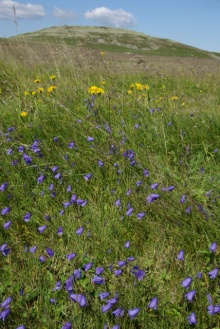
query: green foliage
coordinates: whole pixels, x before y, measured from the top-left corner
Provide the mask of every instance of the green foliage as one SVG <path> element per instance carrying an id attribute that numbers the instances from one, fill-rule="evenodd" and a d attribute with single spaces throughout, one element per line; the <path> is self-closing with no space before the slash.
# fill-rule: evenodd
<path id="1" fill-rule="evenodd" d="M 96 72 L 75 70 L 70 62 L 59 66 L 55 63 L 49 67 L 40 64 L 33 70 L 23 67 L 14 72 L 10 67 L 3 64 L 0 77 L 0 87 L 3 91 L 0 95 L 0 173 L 0 186 L 8 181 L 8 189 L 0 191 L 1 212 L 5 207 L 11 206 L 11 212 L 0 216 L 1 245 L 6 242 L 11 251 L 5 256 L 0 252 L 1 276 L 1 303 L 9 296 L 13 296 L 10 314 L 4 323 L 0 322 L 3 328 L 14 329 L 23 323 L 29 328 L 59 329 L 67 322 L 72 322 L 74 328 L 103 328 L 106 322 L 110 329 L 119 322 L 122 329 L 148 328 L 190 328 L 186 316 L 195 311 L 199 329 L 218 328 L 220 323 L 218 314 L 212 316 L 207 313 L 208 304 L 207 291 L 212 295 L 213 305 L 219 305 L 219 276 L 215 279 L 209 278 L 209 272 L 219 267 L 219 246 L 214 254 L 209 248 L 213 242 L 219 243 L 219 183 L 220 179 L 219 162 L 219 138 L 220 124 L 218 75 L 189 76 L 189 71 L 176 76 L 164 73 L 163 77 L 145 72 L 135 75 L 110 72 L 108 60 L 98 55 Z M 82 270 L 82 278 L 74 281 L 74 293 L 86 295 L 88 306 L 82 307 L 71 299 L 65 288 L 65 283 L 77 268 Z M 112 299 L 118 292 L 120 301 L 108 312 L 103 314 L 101 308 L 107 301 L 100 301 L 99 294 L 104 291 L 110 292 Z M 186 291 L 180 283 L 189 276 L 193 278 L 191 289 L 196 289 L 196 299 L 192 302 L 186 301 Z M 98 285 L 92 282 L 97 268 L 104 266 L 105 285 Z M 121 276 L 115 277 L 114 271 L 120 269 L 118 262 L 132 256 L 136 260 L 128 262 Z M 75 193 L 78 199 L 89 200 L 85 206 L 74 203 L 65 208 L 64 203 L 69 201 Z M 87 89 L 94 85 L 104 89 L 104 93 L 93 97 Z M 147 274 L 139 281 L 132 272 L 136 265 Z M 125 309 L 125 316 L 117 319 L 110 313 L 118 307 Z M 133 321 L 129 318 L 127 311 L 138 307 L 141 311 Z M 158 310 L 149 309 L 149 303 L 156 295 L 159 301 Z M 147 197 L 153 193 L 159 193 L 161 198 L 149 204 Z M 185 250 L 185 261 L 176 260 L 180 250 Z M 63 284 L 62 290 L 52 291 L 59 279 Z M 33 159 L 28 165 L 24 158 L 24 152 Z M 84 226 L 84 233 L 79 237 L 75 231 Z M 49 257 L 46 248 L 54 249 L 54 257 Z M 91 261 L 94 266 L 87 272 L 83 269 Z M 126 150 L 135 152 L 134 157 L 126 157 Z M 134 207 L 133 215 L 127 216 L 128 207 Z M 32 215 L 29 221 L 25 221 L 24 217 L 30 211 Z M 76 257 L 69 261 L 66 255 L 76 253 Z M 8 230 L 4 226 L 10 219 L 13 223 Z M 40 234 L 38 228 L 47 225 L 45 232 Z M 64 234 L 58 236 L 57 231 L 62 225 Z M 29 252 L 32 246 L 38 246 L 36 253 Z M 85 180 L 84 176 L 90 173 L 94 176 L 89 180 Z M 160 186 L 154 191 L 151 186 L 157 182 Z M 46 179 L 41 183 L 37 180 L 43 174 Z M 38 261 L 41 255 L 47 257 L 45 262 Z M 146 213 L 144 218 L 138 219 L 137 214 Z M 171 191 L 162 189 L 171 186 L 176 187 Z M 123 247 L 128 240 L 131 244 L 130 248 Z M 55 165 L 60 167 L 56 172 L 51 171 Z M 114 205 L 120 198 L 121 208 Z M 193 207 L 191 213 L 185 212 L 189 206 Z M 197 278 L 198 272 L 203 272 L 203 278 Z M 57 299 L 57 304 L 50 303 L 51 298 Z M 17 149 L 23 145 L 25 149 L 23 153 Z M 180 202 L 183 195 L 187 196 L 185 202 Z M 98 165 L 99 159 L 103 161 L 104 167 Z M 145 169 L 149 170 L 149 176 L 143 174 Z M 71 142 L 75 142 L 73 148 L 68 147 Z M 67 190 L 69 185 L 73 186 L 71 192 Z M 90 135 L 95 141 L 87 141 Z M 54 90 L 47 91 L 51 86 L 55 86 Z M 23 286 L 24 295 L 19 294 Z M 54 177 L 60 171 L 61 177 Z"/>

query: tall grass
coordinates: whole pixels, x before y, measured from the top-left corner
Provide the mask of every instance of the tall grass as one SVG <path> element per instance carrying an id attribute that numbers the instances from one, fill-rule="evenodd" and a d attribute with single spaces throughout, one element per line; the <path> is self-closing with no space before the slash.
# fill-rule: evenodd
<path id="1" fill-rule="evenodd" d="M 212 278 L 210 272 L 219 268 L 219 247 L 212 243 L 219 243 L 219 190 L 220 172 L 219 168 L 220 106 L 218 75 L 208 71 L 200 77 L 180 67 L 179 74 L 163 72 L 162 76 L 145 70 L 138 74 L 110 70 L 115 64 L 98 52 L 92 54 L 94 67 L 85 69 L 80 58 L 73 60 L 68 54 L 64 54 L 65 64 L 53 62 L 49 65 L 35 62 L 35 67 L 15 66 L 2 62 L 0 72 L 0 126 L 1 156 L 0 197 L 1 204 L 0 231 L 1 301 L 0 326 L 5 329 L 24 328 L 122 328 L 181 329 L 196 326 L 201 329 L 220 328 L 219 276 Z M 103 94 L 92 95 L 87 91 L 93 84 L 103 89 Z M 189 277 L 193 279 L 190 288 L 184 288 L 182 282 Z M 196 291 L 195 298 L 190 302 L 187 292 Z M 102 300 L 99 295 L 103 292 L 108 292 L 109 296 Z M 118 309 L 118 318 L 113 312 Z M 62 287 L 56 285 L 62 281 Z"/>

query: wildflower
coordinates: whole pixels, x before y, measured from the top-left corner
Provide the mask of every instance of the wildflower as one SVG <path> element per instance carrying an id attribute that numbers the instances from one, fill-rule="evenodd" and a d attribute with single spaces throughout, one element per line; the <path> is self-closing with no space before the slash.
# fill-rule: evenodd
<path id="1" fill-rule="evenodd" d="M 55 80 L 56 78 L 56 76 L 55 75 L 51 75 L 50 78 L 51 80 Z"/>
<path id="2" fill-rule="evenodd" d="M 190 214 L 192 210 L 192 206 L 190 206 L 186 209 L 186 213 Z"/>
<path id="3" fill-rule="evenodd" d="M 111 328 L 114 329 L 120 329 L 120 325 L 118 324 L 113 327 Z"/>
<path id="4" fill-rule="evenodd" d="M 92 95 L 103 94 L 104 94 L 104 89 L 96 86 L 94 85 L 95 86 L 91 86 L 88 90 L 88 92 L 92 94 Z"/>
<path id="5" fill-rule="evenodd" d="M 44 175 L 40 175 L 42 176 L 39 176 L 37 180 L 38 180 L 38 183 L 42 183 L 45 179 L 47 177 Z"/>
<path id="6" fill-rule="evenodd" d="M 177 259 L 180 260 L 184 261 L 184 258 L 185 254 L 184 250 L 181 250 L 177 256 Z"/>
<path id="7" fill-rule="evenodd" d="M 126 213 L 127 216 L 131 216 L 133 212 L 134 208 L 130 207 Z"/>
<path id="8" fill-rule="evenodd" d="M 43 93 L 44 92 L 44 88 L 40 87 L 39 86 L 38 91 L 39 93 Z"/>
<path id="9" fill-rule="evenodd" d="M 175 101 L 179 99 L 178 98 L 177 96 L 173 96 L 172 95 L 171 100 Z"/>
<path id="10" fill-rule="evenodd" d="M 80 227 L 76 232 L 77 235 L 80 236 L 82 235 L 84 231 L 84 227 Z"/>
<path id="11" fill-rule="evenodd" d="M 46 248 L 46 251 L 49 256 L 49 257 L 53 257 L 55 253 L 51 248 Z"/>
<path id="12" fill-rule="evenodd" d="M 101 275 L 104 271 L 105 270 L 104 267 L 100 266 L 102 267 L 97 267 L 96 269 L 96 273 L 97 275 Z"/>
<path id="13" fill-rule="evenodd" d="M 62 175 L 59 171 L 54 177 L 56 179 L 60 179 Z"/>
<path id="14" fill-rule="evenodd" d="M 22 111 L 20 115 L 23 117 L 26 117 L 28 114 L 28 112 L 24 111 Z"/>
<path id="15" fill-rule="evenodd" d="M 52 85 L 54 86 L 51 86 L 47 89 L 48 93 L 52 93 L 56 88 L 56 86 Z"/>
<path id="16" fill-rule="evenodd" d="M 36 252 L 38 247 L 36 246 L 32 246 L 34 247 L 30 247 L 30 252 L 33 254 Z"/>
<path id="17" fill-rule="evenodd" d="M 110 310 L 113 306 L 113 304 L 108 304 L 110 303 L 107 304 L 103 306 L 102 307 L 102 312 L 105 313 Z"/>
<path id="18" fill-rule="evenodd" d="M 82 267 L 84 268 L 86 272 L 92 268 L 93 264 L 94 263 L 90 262 L 86 264 Z"/>
<path id="19" fill-rule="evenodd" d="M 137 316 L 140 311 L 140 308 L 133 308 L 135 309 L 128 310 L 128 314 L 131 318 L 132 319 L 133 319 Z"/>
<path id="20" fill-rule="evenodd" d="M 7 188 L 8 186 L 8 182 L 4 183 L 0 186 L 0 191 L 4 192 Z"/>
<path id="21" fill-rule="evenodd" d="M 57 233 L 59 236 L 62 236 L 64 232 L 63 227 L 62 226 L 58 228 Z"/>
<path id="22" fill-rule="evenodd" d="M 5 321 L 9 314 L 10 314 L 11 310 L 12 309 L 8 308 L 4 310 L 0 313 L 0 319 L 3 321 Z"/>
<path id="23" fill-rule="evenodd" d="M 116 277 L 117 277 L 121 275 L 122 275 L 123 271 L 122 269 L 118 269 L 120 270 L 115 270 L 114 273 Z"/>
<path id="24" fill-rule="evenodd" d="M 31 217 L 32 217 L 32 213 L 30 212 L 29 212 L 23 217 L 25 218 L 23 218 L 25 222 L 29 222 Z"/>
<path id="25" fill-rule="evenodd" d="M 210 250 L 211 252 L 215 253 L 217 248 L 217 243 L 215 242 L 211 245 Z"/>
<path id="26" fill-rule="evenodd" d="M 69 261 L 76 257 L 77 253 L 70 253 L 72 254 L 68 254 L 67 257 L 67 258 Z"/>
<path id="27" fill-rule="evenodd" d="M 77 302 L 81 307 L 87 306 L 88 304 L 86 298 L 86 296 L 82 294 L 71 294 L 70 297 L 73 301 Z"/>
<path id="28" fill-rule="evenodd" d="M 143 280 L 143 279 L 146 275 L 145 271 L 141 270 L 138 266 L 134 266 L 132 270 L 131 269 L 131 273 L 135 275 L 135 276 L 139 281 Z"/>
<path id="29" fill-rule="evenodd" d="M 209 272 L 209 275 L 211 279 L 215 279 L 217 277 L 219 270 L 218 268 L 214 269 L 213 271 Z"/>
<path id="30" fill-rule="evenodd" d="M 189 278 L 184 279 L 181 284 L 182 284 L 183 287 L 187 289 L 189 288 L 192 282 L 192 278 L 191 277 L 187 277 Z"/>
<path id="31" fill-rule="evenodd" d="M 90 136 L 88 136 L 87 141 L 90 142 L 94 141 L 94 138 Z"/>
<path id="32" fill-rule="evenodd" d="M 121 267 L 125 266 L 126 264 L 127 266 L 127 261 L 121 260 L 123 261 L 118 261 L 118 265 Z"/>
<path id="33" fill-rule="evenodd" d="M 2 216 L 6 215 L 6 214 L 10 213 L 11 209 L 11 207 L 5 207 L 7 208 L 3 208 L 1 212 Z"/>
<path id="34" fill-rule="evenodd" d="M 26 329 L 26 326 L 24 325 L 22 325 L 16 328 L 17 329 Z"/>
<path id="35" fill-rule="evenodd" d="M 12 221 L 11 220 L 9 221 L 5 223 L 4 223 L 3 227 L 6 229 L 9 229 L 12 224 Z"/>
<path id="36" fill-rule="evenodd" d="M 124 248 L 130 248 L 130 241 L 127 241 L 124 246 Z"/>
<path id="37" fill-rule="evenodd" d="M 87 181 L 91 179 L 93 175 L 91 174 L 86 174 L 85 176 L 84 174 L 84 179 Z"/>
<path id="38" fill-rule="evenodd" d="M 151 301 L 148 306 L 150 307 L 148 308 L 153 308 L 151 309 L 157 310 L 158 304 L 158 298 L 156 297 L 154 297 Z"/>
<path id="39" fill-rule="evenodd" d="M 104 162 L 102 160 L 98 160 L 98 163 L 99 167 L 103 167 L 104 166 Z"/>
<path id="40" fill-rule="evenodd" d="M 105 284 L 105 278 L 103 278 L 97 275 L 94 275 L 94 278 L 92 280 L 93 283 L 98 284 Z"/>
<path id="41" fill-rule="evenodd" d="M 7 298 L 1 303 L 1 307 L 4 308 L 8 308 L 8 307 L 12 301 L 13 299 L 13 297 L 11 296 Z"/>
<path id="42" fill-rule="evenodd" d="M 34 97 L 37 93 L 37 91 L 33 91 L 32 94 Z"/>
<path id="43" fill-rule="evenodd" d="M 74 277 L 79 280 L 82 278 L 82 271 L 79 269 L 75 270 L 74 271 Z"/>
<path id="44" fill-rule="evenodd" d="M 147 201 L 150 203 L 151 203 L 155 201 L 159 198 L 160 198 L 160 195 L 158 194 L 151 194 L 151 195 L 147 197 Z"/>
<path id="45" fill-rule="evenodd" d="M 186 195 L 184 194 L 183 196 L 182 194 L 181 201 L 179 202 L 184 203 L 186 202 Z"/>
<path id="46" fill-rule="evenodd" d="M 193 291 L 190 291 L 185 295 L 186 299 L 190 301 L 191 303 L 195 297 L 196 293 L 196 290 L 191 290 Z"/>
<path id="47" fill-rule="evenodd" d="M 191 324 L 196 325 L 197 323 L 196 315 L 193 311 L 187 318 L 189 322 L 189 324 Z"/>
<path id="48" fill-rule="evenodd" d="M 203 276 L 204 275 L 200 272 L 197 273 L 197 278 L 201 279 Z"/>
<path id="49" fill-rule="evenodd" d="M 220 305 L 209 305 L 207 309 L 208 309 L 208 313 L 211 315 L 213 315 L 217 313 L 220 313 Z"/>
<path id="50" fill-rule="evenodd" d="M 138 219 L 140 220 L 145 217 L 146 213 L 144 212 L 140 212 L 142 213 L 137 214 Z"/>
<path id="51" fill-rule="evenodd" d="M 63 325 L 62 329 L 72 329 L 72 325 L 71 322 L 66 322 L 64 326 Z"/>
<path id="52" fill-rule="evenodd" d="M 125 309 L 119 308 L 112 312 L 112 314 L 115 315 L 115 318 L 122 317 L 123 317 L 125 311 L 123 310 Z"/>
<path id="53" fill-rule="evenodd" d="M 55 287 L 52 291 L 60 290 L 62 287 L 62 281 L 61 280 L 57 282 Z"/>
<path id="54" fill-rule="evenodd" d="M 51 169 L 53 173 L 57 171 L 59 168 L 59 166 L 53 166 Z"/>
<path id="55" fill-rule="evenodd" d="M 156 189 L 159 185 L 159 183 L 155 183 L 151 185 L 152 190 L 153 189 Z"/>
<path id="56" fill-rule="evenodd" d="M 38 231 L 41 233 L 43 233 L 47 228 L 47 227 L 45 224 L 44 226 L 38 227 Z"/>
<path id="57" fill-rule="evenodd" d="M 40 256 L 39 259 L 40 262 L 43 263 L 46 261 L 46 257 L 44 256 Z"/>
<path id="58" fill-rule="evenodd" d="M 73 277 L 73 275 L 72 275 L 69 277 L 68 278 L 65 283 L 66 283 L 65 289 L 68 291 L 72 291 L 74 286 Z"/>
<path id="59" fill-rule="evenodd" d="M 24 153 L 23 158 L 26 163 L 26 164 L 30 165 L 32 162 L 32 157 L 27 155 L 28 154 Z"/>
<path id="60" fill-rule="evenodd" d="M 34 83 L 38 83 L 38 84 L 42 81 L 40 79 L 36 79 L 35 78 Z"/>
<path id="61" fill-rule="evenodd" d="M 73 141 L 69 143 L 68 147 L 71 149 L 75 147 L 75 141 L 74 143 Z"/>
<path id="62" fill-rule="evenodd" d="M 170 192 L 176 187 L 172 186 L 170 186 L 166 188 L 162 188 L 163 191 L 170 191 Z"/>
<path id="63" fill-rule="evenodd" d="M 24 92 L 24 96 L 26 96 L 30 95 L 30 92 L 26 91 Z"/>
<path id="64" fill-rule="evenodd" d="M 127 258 L 128 262 L 129 260 L 130 262 L 135 260 L 135 258 L 131 256 Z M 143 270 L 143 272 L 144 272 L 144 271 Z"/>
<path id="65" fill-rule="evenodd" d="M 109 297 L 110 293 L 108 292 L 103 292 L 99 294 L 100 300 L 103 300 Z"/>
<path id="66" fill-rule="evenodd" d="M 5 243 L 4 244 L 0 246 L 0 251 L 2 252 L 3 256 L 6 256 L 10 253 L 11 249 L 7 247 L 9 246 L 7 245 L 9 244 Z"/>
<path id="67" fill-rule="evenodd" d="M 118 199 L 115 203 L 116 206 L 120 207 L 121 205 L 121 199 Z"/>

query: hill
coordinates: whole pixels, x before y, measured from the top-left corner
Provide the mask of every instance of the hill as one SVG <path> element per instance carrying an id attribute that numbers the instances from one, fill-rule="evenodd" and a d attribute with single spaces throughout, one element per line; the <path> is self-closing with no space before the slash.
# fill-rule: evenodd
<path id="1" fill-rule="evenodd" d="M 73 46 L 79 46 L 87 48 L 99 48 L 105 51 L 116 53 L 130 53 L 142 55 L 171 56 L 198 58 L 220 58 L 220 54 L 206 51 L 193 47 L 174 41 L 150 36 L 143 33 L 128 30 L 109 27 L 72 26 L 57 26 L 44 29 L 38 31 L 19 35 L 9 39 L 19 39 L 21 38 L 27 41 L 33 41 L 59 43 L 65 42 L 65 44 Z"/>

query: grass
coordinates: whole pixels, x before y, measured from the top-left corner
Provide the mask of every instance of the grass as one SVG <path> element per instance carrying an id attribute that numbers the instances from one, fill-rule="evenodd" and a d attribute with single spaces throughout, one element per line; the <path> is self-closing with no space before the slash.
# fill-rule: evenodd
<path id="1" fill-rule="evenodd" d="M 182 329 L 196 326 L 201 329 L 220 328 L 219 306 L 213 316 L 208 313 L 208 306 L 220 304 L 219 295 L 219 275 L 212 279 L 210 272 L 219 268 L 219 246 L 215 249 L 213 242 L 219 243 L 219 183 L 220 179 L 219 162 L 220 101 L 219 94 L 219 60 L 192 60 L 185 62 L 177 58 L 167 58 L 165 67 L 162 58 L 141 58 L 148 63 L 137 70 L 135 66 L 120 66 L 121 57 L 91 51 L 83 56 L 70 56 L 69 47 L 63 49 L 63 62 L 54 57 L 54 51 L 36 61 L 37 54 L 33 55 L 34 67 L 28 64 L 34 51 L 26 45 L 27 65 L 21 59 L 13 57 L 13 45 L 10 57 L 1 63 L 0 78 L 0 146 L 0 193 L 1 215 L 0 219 L 1 251 L 0 255 L 1 293 L 0 327 L 6 329 L 23 328 L 62 329 L 73 328 L 113 328 L 130 329 L 145 328 Z M 103 89 L 105 93 L 98 95 L 89 94 L 88 89 L 95 85 Z M 191 286 L 187 289 L 182 286 L 183 279 L 193 278 Z M 124 316 L 116 318 L 112 312 L 119 308 L 124 309 Z M 197 291 L 193 301 L 187 300 L 186 293 L 193 290 Z M 111 293 L 104 301 L 99 298 L 102 292 Z M 181 249 L 185 254 L 184 260 L 177 259 Z M 188 316 L 194 322 L 194 312 L 197 324 L 189 324 Z M 100 275 L 101 284 L 97 283 L 94 275 Z M 136 316 L 132 319 L 127 312 L 132 310 Z M 106 312 L 101 308 L 107 305 L 111 308 Z M 159 194 L 158 198 L 154 200 L 151 194 Z M 84 266 L 91 263 L 92 267 L 88 269 Z M 56 284 L 62 281 L 61 290 Z M 213 300 L 207 298 L 208 292 Z M 111 304 L 107 302 L 115 297 Z"/>

